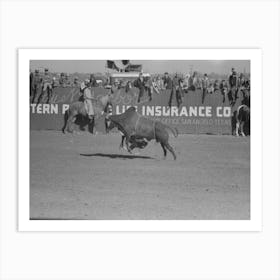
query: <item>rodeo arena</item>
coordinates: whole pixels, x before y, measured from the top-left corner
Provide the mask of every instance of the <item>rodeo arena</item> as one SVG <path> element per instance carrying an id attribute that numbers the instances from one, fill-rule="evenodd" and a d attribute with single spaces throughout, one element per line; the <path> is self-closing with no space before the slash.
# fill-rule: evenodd
<path id="1" fill-rule="evenodd" d="M 244 69 L 231 64 L 224 73 L 215 72 L 215 66 L 211 73 L 205 73 L 203 68 L 197 69 L 190 65 L 186 66 L 187 72 L 175 72 L 165 69 L 157 73 L 147 71 L 144 63 L 127 60 L 106 60 L 101 71 L 67 73 L 59 71 L 48 65 L 33 65 L 30 60 L 30 219 L 39 220 L 243 220 L 250 219 L 250 67 Z"/>

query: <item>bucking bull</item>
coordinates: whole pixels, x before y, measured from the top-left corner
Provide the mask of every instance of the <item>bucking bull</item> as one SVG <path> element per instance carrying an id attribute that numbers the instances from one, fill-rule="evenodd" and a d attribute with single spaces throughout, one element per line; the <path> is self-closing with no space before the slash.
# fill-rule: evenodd
<path id="1" fill-rule="evenodd" d="M 176 138 L 178 136 L 178 132 L 176 128 L 173 128 L 159 121 L 155 121 L 145 117 L 136 112 L 136 107 L 131 107 L 123 113 L 118 115 L 114 115 L 108 116 L 109 125 L 109 129 L 116 127 L 123 135 L 122 140 L 122 144 L 125 139 L 127 149 L 130 153 L 134 147 L 142 148 L 146 147 L 150 140 L 155 139 L 155 141 L 160 143 L 164 153 L 164 159 L 167 154 L 167 150 L 169 150 L 173 156 L 174 160 L 176 160 L 176 155 L 173 149 L 168 142 L 169 136 L 168 131 L 171 131 Z"/>

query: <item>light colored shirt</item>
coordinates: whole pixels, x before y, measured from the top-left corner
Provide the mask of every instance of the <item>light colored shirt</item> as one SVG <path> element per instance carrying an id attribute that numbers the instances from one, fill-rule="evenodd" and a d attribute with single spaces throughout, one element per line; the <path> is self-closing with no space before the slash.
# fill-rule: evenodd
<path id="1" fill-rule="evenodd" d="M 90 88 L 85 88 L 84 91 L 84 98 L 87 99 L 92 99 L 93 97 L 92 93 Z"/>

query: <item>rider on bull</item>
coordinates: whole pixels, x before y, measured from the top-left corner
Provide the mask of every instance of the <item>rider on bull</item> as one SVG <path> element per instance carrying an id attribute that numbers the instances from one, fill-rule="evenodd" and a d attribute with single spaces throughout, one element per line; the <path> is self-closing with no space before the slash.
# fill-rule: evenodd
<path id="1" fill-rule="evenodd" d="M 94 111 L 93 107 L 92 100 L 94 100 L 94 93 L 91 89 L 90 87 L 90 83 L 89 79 L 87 79 L 82 83 L 80 88 L 83 95 L 84 102 L 86 110 L 87 110 L 88 116 L 90 120 L 93 120 L 94 115 Z"/>

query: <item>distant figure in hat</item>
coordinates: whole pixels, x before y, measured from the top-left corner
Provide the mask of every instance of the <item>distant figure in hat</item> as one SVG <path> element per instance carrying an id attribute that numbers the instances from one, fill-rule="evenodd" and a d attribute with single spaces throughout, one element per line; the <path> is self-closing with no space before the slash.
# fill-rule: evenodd
<path id="1" fill-rule="evenodd" d="M 48 69 L 46 68 L 45 68 L 43 77 L 42 78 L 42 82 L 41 93 L 37 102 L 38 103 L 40 102 L 45 93 L 47 93 L 47 98 L 46 103 L 49 103 L 52 96 L 53 90 L 53 81 Z"/>
<path id="2" fill-rule="evenodd" d="M 189 79 L 189 90 L 194 91 L 195 91 L 198 86 L 198 82 L 199 82 L 198 80 L 197 73 L 195 70 Z"/>
<path id="3" fill-rule="evenodd" d="M 219 87 L 221 93 L 223 97 L 223 103 L 225 103 L 226 97 L 228 93 L 228 86 L 226 80 L 222 80 Z"/>
<path id="4" fill-rule="evenodd" d="M 205 97 L 207 93 L 207 91 L 209 87 L 209 79 L 207 74 L 205 73 L 203 78 L 202 81 L 202 104 L 204 103 Z"/>
<path id="5" fill-rule="evenodd" d="M 234 68 L 232 68 L 231 73 L 231 75 L 229 77 L 229 91 L 228 95 L 231 105 L 234 105 L 238 96 L 238 80 L 237 73 Z"/>
<path id="6" fill-rule="evenodd" d="M 30 69 L 30 74 L 29 75 L 30 79 L 29 83 L 30 87 L 30 97 L 32 97 L 33 93 L 32 85 L 33 83 L 33 78 L 34 76 L 32 71 Z"/>
<path id="7" fill-rule="evenodd" d="M 165 71 L 163 81 L 165 89 L 171 90 L 172 88 L 172 80 L 169 75 L 167 71 L 166 73 Z"/>
<path id="8" fill-rule="evenodd" d="M 172 106 L 172 102 L 174 94 L 175 94 L 176 98 L 177 105 L 178 109 L 182 103 L 183 93 L 183 80 L 178 77 L 177 73 L 176 73 L 172 81 L 171 87 L 171 91 L 169 100 L 168 105 L 170 107 Z"/>
<path id="9" fill-rule="evenodd" d="M 65 87 L 70 87 L 71 85 L 70 77 L 69 73 L 66 73 L 65 76 Z"/>
<path id="10" fill-rule="evenodd" d="M 140 71 L 139 76 L 134 82 L 134 86 L 139 89 L 138 100 L 137 102 L 140 103 L 140 101 L 143 95 L 144 95 L 145 89 L 145 83 L 143 75 L 142 71 L 141 73 Z"/>
<path id="11" fill-rule="evenodd" d="M 71 86 L 75 87 L 79 87 L 80 86 L 78 77 L 74 77 L 73 85 Z"/>
<path id="12" fill-rule="evenodd" d="M 83 95 L 83 98 L 85 106 L 89 118 L 92 122 L 94 115 L 94 111 L 92 101 L 94 98 L 94 92 L 92 92 L 90 85 L 90 81 L 91 80 L 87 79 L 85 81 L 81 83 L 81 85 L 80 89 Z"/>
<path id="13" fill-rule="evenodd" d="M 42 79 L 39 74 L 39 69 L 38 71 L 36 68 L 35 73 L 33 77 L 32 84 L 32 104 L 36 103 L 35 102 L 35 100 L 39 91 L 39 89 L 42 83 Z"/>
<path id="14" fill-rule="evenodd" d="M 97 86 L 97 82 L 95 77 L 93 73 L 92 75 L 91 73 L 89 81 L 90 85 L 89 83 L 90 87 L 96 87 Z"/>
<path id="15" fill-rule="evenodd" d="M 60 75 L 59 81 L 59 85 L 63 87 L 65 87 L 65 74 L 62 72 Z"/>

